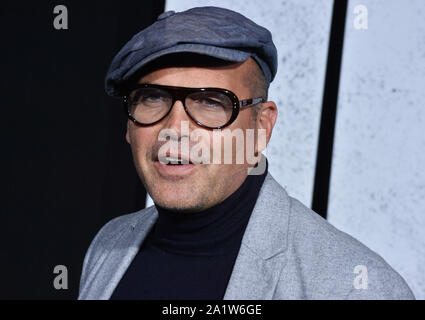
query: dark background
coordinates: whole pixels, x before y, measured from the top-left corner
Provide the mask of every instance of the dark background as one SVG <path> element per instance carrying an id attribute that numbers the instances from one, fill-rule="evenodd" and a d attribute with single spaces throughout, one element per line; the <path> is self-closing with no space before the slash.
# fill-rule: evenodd
<path id="1" fill-rule="evenodd" d="M 130 149 L 125 140 L 125 118 L 119 101 L 104 94 L 104 77 L 113 57 L 132 35 L 153 22 L 164 9 L 164 1 L 13 1 L 7 0 L 0 3 L 1 61 L 0 87 L 1 91 L 2 164 L 1 217 L 1 262 L 0 299 L 76 299 L 78 292 L 78 286 L 84 255 L 97 230 L 107 221 L 116 216 L 143 208 L 145 204 L 145 192 L 134 169 Z M 53 26 L 55 5 L 65 5 L 68 9 L 68 30 L 56 30 Z M 65 265 L 68 269 L 68 290 L 56 290 L 53 286 L 55 265 Z"/>

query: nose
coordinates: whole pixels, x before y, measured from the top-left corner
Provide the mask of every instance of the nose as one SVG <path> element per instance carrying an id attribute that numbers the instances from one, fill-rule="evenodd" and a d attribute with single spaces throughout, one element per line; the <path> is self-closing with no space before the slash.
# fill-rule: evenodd
<path id="1" fill-rule="evenodd" d="M 190 126 L 190 124 L 191 120 L 185 111 L 183 103 L 181 101 L 177 100 L 172 107 L 171 111 L 170 112 L 167 116 L 164 123 L 164 128 L 176 130 L 180 135 L 180 131 L 182 126 L 182 121 L 188 121 Z"/>

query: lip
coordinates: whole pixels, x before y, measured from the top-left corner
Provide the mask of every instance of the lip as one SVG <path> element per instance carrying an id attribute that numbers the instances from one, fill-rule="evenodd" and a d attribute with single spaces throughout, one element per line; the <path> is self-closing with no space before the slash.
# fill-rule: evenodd
<path id="1" fill-rule="evenodd" d="M 154 161 L 154 166 L 158 172 L 161 176 L 167 179 L 179 179 L 187 176 L 191 174 L 195 168 L 196 165 L 191 163 L 187 164 L 175 165 L 170 165 L 164 164 L 159 161 Z"/>

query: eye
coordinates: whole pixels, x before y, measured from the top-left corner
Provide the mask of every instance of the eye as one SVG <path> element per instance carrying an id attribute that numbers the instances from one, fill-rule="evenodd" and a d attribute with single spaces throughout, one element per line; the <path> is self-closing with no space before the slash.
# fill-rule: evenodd
<path id="1" fill-rule="evenodd" d="M 203 98 L 198 102 L 205 106 L 212 107 L 223 107 L 223 103 L 220 101 L 209 98 Z"/>
<path id="2" fill-rule="evenodd" d="M 150 94 L 146 95 L 142 95 L 138 100 L 142 102 L 157 102 L 164 99 L 164 97 L 158 94 Z"/>
<path id="3" fill-rule="evenodd" d="M 170 98 L 167 92 L 164 92 L 160 90 L 157 90 L 149 88 L 143 88 L 138 90 L 137 90 L 132 94 L 131 99 L 133 103 L 138 104 L 140 103 L 145 104 L 153 104 L 160 103 L 166 101 Z"/>

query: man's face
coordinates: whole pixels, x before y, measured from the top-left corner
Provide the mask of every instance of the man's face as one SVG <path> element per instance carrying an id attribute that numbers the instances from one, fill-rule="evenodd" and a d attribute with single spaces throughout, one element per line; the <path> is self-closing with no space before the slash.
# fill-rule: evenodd
<path id="1" fill-rule="evenodd" d="M 189 144 L 190 148 L 195 144 L 209 146 L 211 156 L 214 152 L 212 148 L 217 147 L 217 140 L 213 141 L 213 131 L 199 126 L 189 118 L 184 109 L 181 101 L 176 101 L 170 113 L 160 122 L 150 126 L 141 127 L 128 120 L 126 139 L 130 143 L 137 171 L 147 190 L 155 202 L 162 207 L 175 210 L 190 211 L 201 211 L 221 202 L 234 192 L 245 180 L 249 164 L 245 161 L 241 164 L 237 164 L 234 158 L 231 164 L 217 164 L 209 163 L 178 165 L 167 165 L 160 162 L 157 154 L 165 142 L 160 140 L 159 136 L 162 130 L 166 129 L 176 131 L 179 138 L 177 144 L 187 133 L 183 132 L 181 124 L 185 121 L 189 128 L 189 134 L 195 130 L 202 130 L 202 135 L 198 136 L 196 141 L 191 140 Z M 246 83 L 246 76 L 253 73 L 251 68 L 258 68 L 253 59 L 249 59 L 244 62 L 220 67 L 167 67 L 156 70 L 143 76 L 138 82 L 161 85 L 198 88 L 209 87 L 223 88 L 232 91 L 241 100 L 253 97 Z M 247 129 L 253 129 L 262 125 L 261 118 L 253 121 L 252 108 L 241 110 L 235 121 L 226 128 L 232 131 L 238 128 L 245 133 Z M 181 148 L 179 154 L 185 159 L 188 155 Z M 274 123 L 276 114 L 272 112 L 272 128 Z M 231 148 L 235 157 L 236 148 Z"/>

